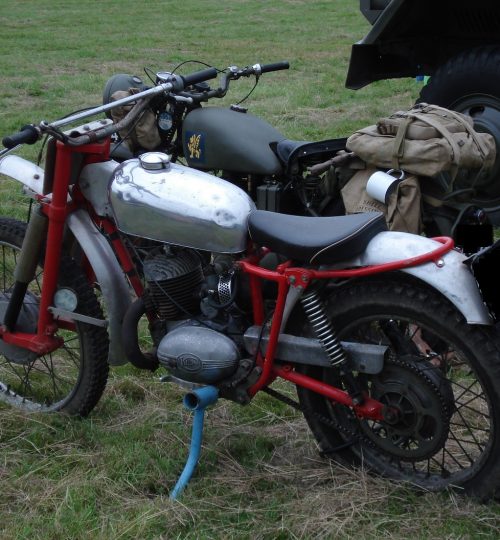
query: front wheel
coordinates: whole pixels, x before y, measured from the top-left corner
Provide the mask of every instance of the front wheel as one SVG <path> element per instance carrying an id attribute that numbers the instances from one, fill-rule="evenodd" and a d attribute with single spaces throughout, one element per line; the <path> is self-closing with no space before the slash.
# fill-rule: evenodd
<path id="1" fill-rule="evenodd" d="M 358 419 L 351 410 L 303 388 L 297 388 L 306 419 L 322 450 L 352 464 L 364 466 L 376 473 L 428 490 L 439 490 L 454 486 L 482 498 L 492 497 L 500 483 L 500 345 L 491 328 L 468 325 L 462 316 L 446 299 L 418 283 L 373 279 L 346 284 L 328 298 L 328 309 L 341 340 L 387 345 L 389 353 L 382 372 L 376 375 L 358 374 L 358 381 L 365 392 L 391 408 L 394 413 L 390 422 Z M 302 372 L 333 385 L 341 384 L 335 370 L 304 366 Z M 324 416 L 331 421 L 329 425 L 324 421 Z"/>
<path id="2" fill-rule="evenodd" d="M 57 334 L 64 339 L 64 344 L 58 349 L 46 355 L 36 356 L 28 351 L 0 343 L 0 402 L 25 410 L 47 412 L 62 411 L 68 414 L 86 416 L 97 403 L 104 390 L 108 374 L 108 337 L 104 328 L 77 322 L 74 330 L 60 330 Z M 25 224 L 16 220 L 0 218 L 0 302 L 4 311 L 14 284 L 13 272 L 20 252 L 26 228 Z M 62 257 L 58 285 L 74 292 L 78 300 L 76 312 L 102 320 L 103 315 L 95 295 L 78 265 L 67 256 Z M 39 266 L 34 280 L 29 286 L 18 322 L 18 331 L 36 332 L 38 309 L 44 270 Z"/>

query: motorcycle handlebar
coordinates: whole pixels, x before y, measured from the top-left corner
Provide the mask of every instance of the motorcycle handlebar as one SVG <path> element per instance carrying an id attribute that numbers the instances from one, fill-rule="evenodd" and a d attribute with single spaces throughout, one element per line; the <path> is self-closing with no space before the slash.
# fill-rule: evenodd
<path id="1" fill-rule="evenodd" d="M 20 132 L 3 138 L 2 143 L 7 151 L 21 144 L 35 144 L 43 133 L 50 133 L 57 136 L 67 144 L 74 145 L 81 145 L 108 136 L 129 125 L 145 107 L 151 98 L 162 93 L 167 93 L 172 90 L 177 93 L 181 92 L 187 87 L 197 83 L 216 78 L 218 73 L 216 68 L 211 67 L 185 76 L 173 75 L 170 82 L 166 82 L 133 95 L 102 106 L 87 110 L 48 124 L 43 122 L 37 127 L 33 125 L 24 126 Z M 131 102 L 136 102 L 137 106 L 123 119 L 119 128 L 116 124 L 79 137 L 63 136 L 58 130 L 61 126 L 70 124 L 75 121 L 99 114 L 118 106 L 124 105 Z M 280 70 L 289 68 L 288 62 L 278 62 L 273 64 L 257 65 L 252 68 L 254 74 Z M 203 94 L 204 98 L 213 97 L 223 97 L 229 84 L 229 74 L 224 74 L 225 87 L 212 91 L 213 95 Z M 245 75 L 250 74 L 250 70 Z M 240 76 L 244 74 L 240 72 Z"/>
<path id="2" fill-rule="evenodd" d="M 5 148 L 11 149 L 21 144 L 33 144 L 37 142 L 39 138 L 39 132 L 35 126 L 31 125 L 27 125 L 22 127 L 20 131 L 12 135 L 6 136 L 2 139 L 2 143 Z"/>
<path id="3" fill-rule="evenodd" d="M 290 66 L 288 61 L 282 61 L 268 64 L 257 64 L 243 68 L 239 68 L 236 66 L 230 66 L 222 75 L 219 88 L 201 92 L 189 92 L 185 94 L 196 102 L 207 101 L 212 98 L 221 98 L 225 96 L 228 90 L 229 86 L 231 80 L 236 80 L 242 77 L 248 77 L 252 75 L 259 77 L 261 74 L 276 71 L 289 69 Z M 199 73 L 209 72 L 211 70 L 205 70 Z"/>
<path id="4" fill-rule="evenodd" d="M 43 122 L 37 127 L 33 125 L 24 126 L 20 132 L 4 137 L 1 142 L 8 151 L 21 144 L 35 144 L 43 133 L 49 133 L 56 136 L 66 144 L 77 146 L 100 139 L 104 138 L 131 124 L 154 96 L 173 90 L 179 92 L 188 86 L 217 77 L 218 69 L 210 68 L 184 76 L 173 75 L 170 82 L 166 82 L 120 100 L 78 113 L 49 124 Z M 78 137 L 64 136 L 58 131 L 60 127 L 85 118 L 99 114 L 111 109 L 135 101 L 136 105 L 121 122 Z"/>
<path id="5" fill-rule="evenodd" d="M 282 61 L 280 62 L 265 64 L 260 66 L 261 72 L 261 73 L 265 73 L 274 71 L 283 70 L 289 69 L 290 66 L 288 61 Z"/>
<path id="6" fill-rule="evenodd" d="M 185 87 L 187 87 L 197 83 L 216 78 L 218 73 L 217 69 L 213 67 L 207 69 L 195 72 L 185 76 L 181 76 Z"/>

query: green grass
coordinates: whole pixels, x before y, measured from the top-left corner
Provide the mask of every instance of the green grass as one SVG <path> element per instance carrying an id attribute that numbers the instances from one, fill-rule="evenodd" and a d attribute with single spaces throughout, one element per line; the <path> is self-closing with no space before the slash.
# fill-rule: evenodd
<path id="1" fill-rule="evenodd" d="M 82 420 L 58 416 L 29 415 L 5 408 L 0 408 L 0 537 L 5 539 L 128 538 L 407 538 L 496 538 L 500 533 L 499 504 L 481 505 L 453 493 L 420 494 L 358 471 L 352 471 L 319 458 L 314 443 L 301 416 L 262 394 L 247 408 L 223 401 L 209 411 L 200 468 L 179 503 L 167 499 L 184 465 L 190 437 L 190 416 L 181 406 L 182 391 L 125 366 L 114 370 L 104 397 L 90 417 Z M 290 60 L 291 70 L 265 75 L 246 105 L 291 138 L 316 139 L 345 136 L 392 110 L 410 107 L 421 89 L 413 80 L 383 81 L 354 93 L 343 88 L 351 45 L 369 29 L 354 0 L 316 1 L 285 0 L 281 2 L 192 0 L 177 2 L 111 0 L 106 2 L 41 0 L 3 1 L 1 15 L 0 134 L 10 134 L 26 123 L 58 118 L 74 110 L 99 103 L 107 77 L 119 72 L 143 74 L 143 68 L 169 70 L 182 61 L 197 59 L 219 67 Z M 0 189 L 0 212 L 13 216 L 25 216 L 24 199 L 18 186 L 2 178 Z M 250 88 L 248 80 L 233 84 L 224 104 L 238 102 Z M 23 148 L 22 155 L 35 159 L 38 148 Z M 183 67 L 185 74 L 197 68 L 194 63 Z"/>

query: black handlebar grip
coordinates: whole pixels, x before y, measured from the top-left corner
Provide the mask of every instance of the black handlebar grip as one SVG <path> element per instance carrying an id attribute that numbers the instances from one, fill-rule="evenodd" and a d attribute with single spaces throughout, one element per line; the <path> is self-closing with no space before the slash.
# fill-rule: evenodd
<path id="1" fill-rule="evenodd" d="M 289 62 L 285 61 L 280 61 L 282 62 L 279 62 L 268 64 L 261 65 L 261 73 L 271 72 L 273 71 L 284 70 L 289 69 Z"/>
<path id="2" fill-rule="evenodd" d="M 20 144 L 35 144 L 39 138 L 39 134 L 37 129 L 32 125 L 23 126 L 19 132 L 9 136 L 7 136 L 2 139 L 2 143 L 5 148 L 10 149 Z"/>
<path id="3" fill-rule="evenodd" d="M 195 72 L 185 76 L 181 76 L 185 87 L 187 87 L 197 83 L 216 78 L 218 73 L 216 68 L 211 67 L 207 69 Z"/>

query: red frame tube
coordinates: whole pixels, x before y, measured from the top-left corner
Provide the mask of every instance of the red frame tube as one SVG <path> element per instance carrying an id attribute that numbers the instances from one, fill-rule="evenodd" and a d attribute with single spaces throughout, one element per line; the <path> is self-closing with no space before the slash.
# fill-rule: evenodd
<path id="1" fill-rule="evenodd" d="M 112 246 L 123 270 L 127 276 L 137 296 L 141 296 L 144 292 L 142 283 L 136 271 L 135 266 L 130 255 L 120 238 L 116 226 L 108 220 L 101 220 L 101 225 L 106 233 L 110 236 Z"/>
<path id="2" fill-rule="evenodd" d="M 377 420 L 383 420 L 384 416 L 385 407 L 382 403 L 365 395 L 364 401 L 362 405 L 354 405 L 352 399 L 347 392 L 297 372 L 292 370 L 291 366 L 286 366 L 282 367 L 272 367 L 274 377 L 280 377 L 299 386 L 306 388 L 324 396 L 338 403 L 352 408 L 359 417 Z"/>

